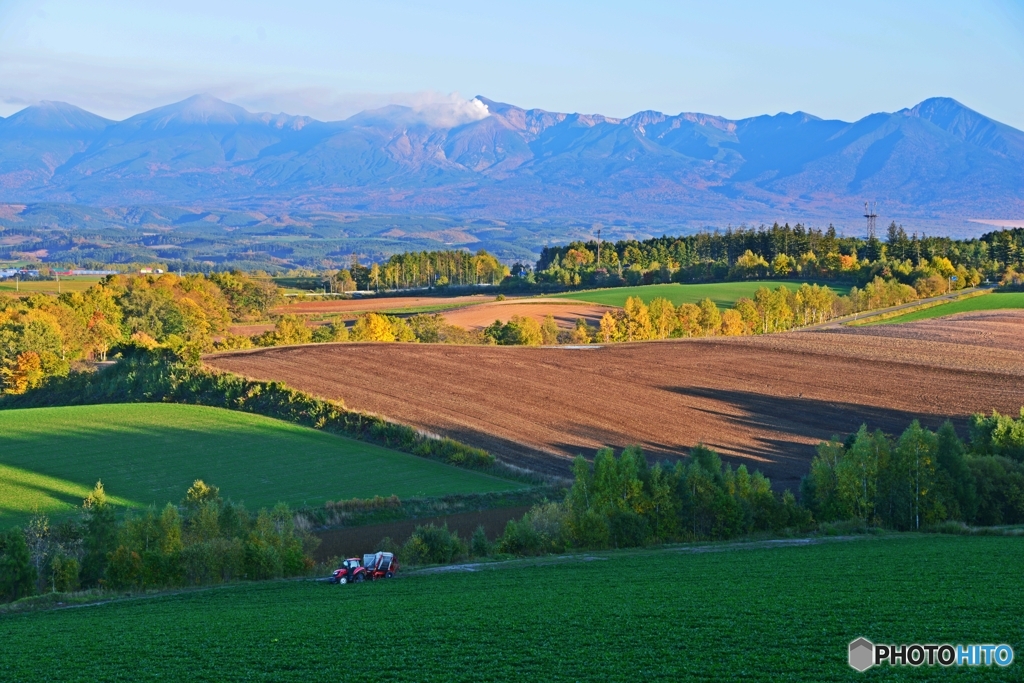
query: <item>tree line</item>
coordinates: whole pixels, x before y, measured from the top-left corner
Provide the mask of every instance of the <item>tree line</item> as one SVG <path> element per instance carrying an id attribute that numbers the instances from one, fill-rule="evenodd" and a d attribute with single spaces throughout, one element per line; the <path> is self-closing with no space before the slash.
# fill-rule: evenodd
<path id="1" fill-rule="evenodd" d="M 763 278 L 840 279 L 864 284 L 879 277 L 915 287 L 920 291 L 971 286 L 985 279 L 997 280 L 1009 269 L 1024 270 L 1024 228 L 990 232 L 978 238 L 960 240 L 944 237 L 910 235 L 895 223 L 889 226 L 885 240 L 838 236 L 832 226 L 825 230 L 795 225 L 731 229 L 685 236 L 611 242 L 576 241 L 563 246 L 546 247 L 532 269 L 519 263 L 511 272 L 529 282 L 576 286 L 609 286 Z"/>
<path id="2" fill-rule="evenodd" d="M 768 334 L 819 323 L 848 314 L 892 306 L 917 300 L 918 294 L 912 287 L 878 277 L 861 288 L 853 287 L 848 295 L 839 296 L 828 286 L 804 283 L 794 289 L 781 285 L 773 289 L 761 286 L 753 296 L 738 299 L 732 308 L 722 309 L 710 298 L 677 306 L 662 296 L 645 303 L 638 297 L 628 297 L 622 309 L 606 311 L 596 327 L 581 317 L 569 330 L 559 328 L 552 314 L 540 321 L 516 314 L 506 321 L 497 320 L 481 330 L 472 331 L 447 323 L 442 314 L 418 314 L 405 318 L 371 311 L 360 315 L 351 327 L 336 319 L 311 328 L 301 316 L 285 315 L 277 319 L 274 329 L 251 337 L 229 335 L 215 345 L 220 349 L 243 349 L 263 346 L 339 342 L 394 342 L 537 346 L 542 345 L 627 342 L 674 338 Z"/>
<path id="3" fill-rule="evenodd" d="M 345 292 L 359 290 L 390 290 L 453 286 L 488 285 L 500 285 L 511 271 L 494 256 L 482 249 L 473 254 L 467 250 L 439 250 L 433 251 L 405 252 L 393 255 L 383 262 L 373 262 L 368 266 L 361 264 L 357 256 L 353 255 L 350 266 L 327 274 L 327 280 L 333 291 Z"/>
<path id="4" fill-rule="evenodd" d="M 788 491 L 779 496 L 772 492 L 769 480 L 758 472 L 751 473 L 742 465 L 736 469 L 723 464 L 717 452 L 698 444 L 685 462 L 648 464 L 640 447 L 630 445 L 617 456 L 611 448 L 599 449 L 591 463 L 579 456 L 573 463 L 573 482 L 560 501 L 550 501 L 533 506 L 521 519 L 509 521 L 500 537 L 490 542 L 481 526 L 468 540 L 444 526 L 420 525 L 403 544 L 386 537 L 378 545 L 378 549 L 396 553 L 403 562 L 411 564 L 438 564 L 491 555 L 539 555 L 575 549 L 627 548 L 662 543 L 729 539 L 754 533 L 780 533 L 787 529 L 805 532 L 812 529 L 813 517 Z"/>
<path id="5" fill-rule="evenodd" d="M 895 440 L 879 430 L 872 432 L 865 426 L 843 441 L 836 437 L 819 445 L 808 476 L 804 480 L 801 498 L 818 519 L 825 521 L 857 519 L 889 528 L 907 530 L 949 521 L 988 526 L 1024 522 L 1024 411 L 1022 407 L 1019 419 L 994 412 L 989 416 L 978 414 L 972 417 L 968 442 L 960 440 L 952 423 L 947 421 L 937 432 L 932 432 L 915 421 Z"/>
<path id="6" fill-rule="evenodd" d="M 179 505 L 169 503 L 161 510 L 128 511 L 120 520 L 100 481 L 82 504 L 78 518 L 69 518 L 54 524 L 44 515 L 34 515 L 24 530 L 13 527 L 0 535 L 0 600 L 14 600 L 31 595 L 52 592 L 64 593 L 84 589 L 139 590 L 307 575 L 314 565 L 311 554 L 320 540 L 294 526 L 294 513 L 284 504 L 254 512 L 221 497 L 218 488 L 196 479 Z"/>

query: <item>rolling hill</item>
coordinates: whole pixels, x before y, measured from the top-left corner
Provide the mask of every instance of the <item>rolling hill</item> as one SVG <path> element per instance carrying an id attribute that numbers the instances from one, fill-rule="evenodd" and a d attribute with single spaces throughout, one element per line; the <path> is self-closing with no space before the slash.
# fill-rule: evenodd
<path id="1" fill-rule="evenodd" d="M 197 477 L 221 487 L 223 494 L 254 509 L 283 501 L 293 506 L 322 505 L 326 500 L 395 495 L 401 498 L 514 489 L 520 484 L 262 416 L 202 406 L 170 404 L 111 404 L 0 411 L 0 530 L 24 522 L 37 511 L 57 518 L 72 514 L 98 479 L 118 505 L 138 508 L 178 501 Z"/>

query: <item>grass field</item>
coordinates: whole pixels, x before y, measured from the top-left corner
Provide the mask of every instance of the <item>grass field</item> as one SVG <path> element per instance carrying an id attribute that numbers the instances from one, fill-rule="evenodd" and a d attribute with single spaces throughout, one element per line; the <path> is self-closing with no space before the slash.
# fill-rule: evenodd
<path id="1" fill-rule="evenodd" d="M 720 307 L 732 307 L 738 299 L 753 296 L 757 289 L 763 286 L 772 289 L 784 284 L 791 289 L 797 289 L 804 281 L 780 280 L 729 282 L 700 284 L 680 284 L 676 283 L 613 288 L 564 293 L 555 296 L 611 306 L 622 307 L 628 297 L 635 296 L 640 297 L 646 304 L 656 297 L 665 297 L 677 306 L 683 303 L 696 303 L 706 298 L 710 298 Z M 849 292 L 849 286 L 826 283 L 839 294 L 844 295 Z"/>
<path id="2" fill-rule="evenodd" d="M 56 280 L 30 280 L 17 282 L 13 279 L 0 280 L 0 292 L 13 293 L 45 293 L 58 294 L 58 284 Z M 105 276 L 73 276 L 65 277 L 61 276 L 59 287 L 60 292 L 84 291 L 101 280 Z"/>
<path id="3" fill-rule="evenodd" d="M 996 292 L 944 304 L 894 317 L 874 324 L 888 324 L 912 322 L 966 312 L 1024 308 L 1024 292 Z"/>
<path id="4" fill-rule="evenodd" d="M 224 495 L 253 508 L 284 502 L 294 506 L 357 497 L 394 494 L 403 497 L 516 489 L 516 483 L 261 416 L 215 408 L 169 404 L 116 404 L 106 405 L 0 411 L 0 528 L 22 523 L 35 509 L 57 517 L 77 506 L 99 478 L 122 505 L 141 506 L 179 501 L 195 478 L 220 487 Z"/>
<path id="5" fill-rule="evenodd" d="M 510 563 L 479 571 L 410 574 L 392 581 L 341 587 L 305 581 L 239 585 L 167 596 L 131 599 L 91 607 L 0 616 L 0 670 L 8 681 L 47 680 L 73 681 L 128 680 L 306 681 L 319 680 L 454 681 L 665 681 L 688 680 L 796 681 L 888 680 L 1021 680 L 1022 639 L 1020 624 L 1024 542 L 1010 537 L 901 536 L 860 538 L 815 544 L 730 546 L 608 553 Z M 847 644 L 861 635 L 876 643 L 1008 643 L 1019 655 L 1010 668 L 986 667 L 880 667 L 859 675 L 847 666 Z"/>

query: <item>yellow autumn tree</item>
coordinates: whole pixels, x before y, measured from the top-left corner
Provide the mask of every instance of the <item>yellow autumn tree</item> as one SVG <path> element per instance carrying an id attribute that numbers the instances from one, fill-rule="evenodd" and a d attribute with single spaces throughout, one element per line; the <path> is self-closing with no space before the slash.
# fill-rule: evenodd
<path id="1" fill-rule="evenodd" d="M 704 298 L 698 305 L 700 311 L 699 322 L 704 334 L 710 336 L 718 333 L 722 322 L 721 313 L 716 304 L 709 298 Z"/>
<path id="2" fill-rule="evenodd" d="M 354 341 L 389 342 L 396 341 L 395 332 L 391 323 L 386 316 L 376 313 L 370 312 L 364 314 L 358 318 L 350 333 L 350 339 Z"/>
<path id="3" fill-rule="evenodd" d="M 669 338 L 677 327 L 676 310 L 673 304 L 667 298 L 659 297 L 651 301 L 649 307 L 649 312 L 654 338 L 661 339 Z"/>
<path id="4" fill-rule="evenodd" d="M 284 315 L 279 318 L 275 324 L 274 337 L 274 345 L 281 345 L 304 344 L 311 342 L 313 332 L 310 328 L 306 326 L 304 319 L 296 315 Z"/>
<path id="5" fill-rule="evenodd" d="M 652 338 L 653 332 L 649 310 L 639 297 L 627 297 L 625 304 L 625 337 L 627 341 L 640 341 Z"/>
<path id="6" fill-rule="evenodd" d="M 703 331 L 700 320 L 701 310 L 697 305 L 690 303 L 684 303 L 679 306 L 676 311 L 677 325 L 677 331 L 680 336 L 685 337 L 697 337 L 702 335 Z"/>
<path id="7" fill-rule="evenodd" d="M 747 333 L 747 328 L 740 313 L 732 308 L 722 312 L 720 329 L 723 336 L 739 336 Z"/>
<path id="8" fill-rule="evenodd" d="M 557 344 L 559 331 L 558 327 L 553 315 L 548 314 L 544 319 L 544 320 L 540 327 L 542 335 L 542 343 L 545 345 L 552 345 Z"/>
<path id="9" fill-rule="evenodd" d="M 618 326 L 616 318 L 611 311 L 606 311 L 600 321 L 600 335 L 602 340 L 607 343 L 617 340 L 618 334 Z"/>
<path id="10" fill-rule="evenodd" d="M 40 384 L 45 376 L 39 354 L 33 351 L 26 351 L 17 355 L 14 360 L 0 369 L 0 378 L 4 393 L 13 394 L 22 394 Z"/>

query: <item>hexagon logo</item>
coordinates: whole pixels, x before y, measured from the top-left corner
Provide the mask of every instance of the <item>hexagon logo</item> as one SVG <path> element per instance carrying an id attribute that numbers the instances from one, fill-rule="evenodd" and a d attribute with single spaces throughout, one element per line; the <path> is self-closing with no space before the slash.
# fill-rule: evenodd
<path id="1" fill-rule="evenodd" d="M 857 671 L 862 672 L 873 666 L 874 662 L 873 652 L 874 648 L 873 643 L 862 637 L 852 641 L 849 645 L 849 657 L 848 661 L 850 666 Z"/>

